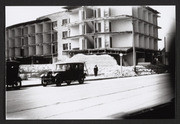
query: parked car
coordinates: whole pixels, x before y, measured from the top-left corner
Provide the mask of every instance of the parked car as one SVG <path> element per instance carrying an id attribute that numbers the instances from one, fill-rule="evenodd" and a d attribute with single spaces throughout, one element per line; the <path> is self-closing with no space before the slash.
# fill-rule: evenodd
<path id="1" fill-rule="evenodd" d="M 41 75 L 41 82 L 43 86 L 47 86 L 49 84 L 57 84 L 55 85 L 60 86 L 63 82 L 67 83 L 67 86 L 68 84 L 69 86 L 72 81 L 76 81 L 77 80 L 80 84 L 84 83 L 84 80 L 86 76 L 85 69 L 84 70 L 85 66 L 85 63 L 83 62 L 70 62 L 66 63 L 58 63 L 57 62 L 55 71 L 49 71 L 44 74 Z"/>
<path id="2" fill-rule="evenodd" d="M 20 88 L 22 84 L 21 83 L 21 79 L 19 75 L 19 62 L 15 61 L 7 61 L 6 64 L 6 83 L 7 89 L 9 86 L 13 87 Z"/>

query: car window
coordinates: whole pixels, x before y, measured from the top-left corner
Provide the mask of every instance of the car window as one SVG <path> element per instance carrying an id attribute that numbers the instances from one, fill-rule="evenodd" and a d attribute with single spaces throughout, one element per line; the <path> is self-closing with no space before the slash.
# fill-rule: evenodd
<path id="1" fill-rule="evenodd" d="M 75 70 L 83 70 L 84 67 L 83 64 L 62 64 L 64 65 L 60 64 L 58 65 L 56 65 L 56 70 L 61 71 Z"/>
<path id="2" fill-rule="evenodd" d="M 79 69 L 82 70 L 83 70 L 83 64 L 79 64 Z"/>
<path id="3" fill-rule="evenodd" d="M 68 64 L 67 63 L 66 68 L 67 71 L 71 69 L 70 64 Z"/>
<path id="4" fill-rule="evenodd" d="M 67 65 L 62 65 L 58 64 L 60 65 L 56 65 L 56 70 L 59 71 L 66 71 L 67 69 Z"/>
<path id="5" fill-rule="evenodd" d="M 78 65 L 76 63 L 75 67 L 75 70 L 78 70 Z"/>

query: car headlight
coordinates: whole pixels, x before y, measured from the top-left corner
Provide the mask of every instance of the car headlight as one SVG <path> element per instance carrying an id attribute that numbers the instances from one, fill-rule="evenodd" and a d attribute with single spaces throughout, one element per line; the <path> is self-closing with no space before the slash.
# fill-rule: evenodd
<path id="1" fill-rule="evenodd" d="M 42 78 L 44 75 L 45 74 L 41 74 L 40 77 Z"/>
<path id="2" fill-rule="evenodd" d="M 52 77 L 53 75 L 54 77 L 59 73 L 52 73 Z"/>

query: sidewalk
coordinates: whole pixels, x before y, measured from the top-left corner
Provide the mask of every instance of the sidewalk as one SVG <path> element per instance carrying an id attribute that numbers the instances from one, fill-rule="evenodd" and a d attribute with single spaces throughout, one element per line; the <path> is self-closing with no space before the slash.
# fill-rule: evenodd
<path id="1" fill-rule="evenodd" d="M 41 84 L 41 79 L 39 78 L 28 78 L 28 80 L 22 80 L 22 87 L 35 86 L 40 86 Z"/>
<path id="2" fill-rule="evenodd" d="M 41 78 L 28 78 L 28 80 L 23 80 L 22 83 L 22 87 L 35 86 L 40 86 L 41 84 Z M 118 77 L 105 77 L 101 75 L 97 76 L 86 76 L 85 81 L 89 81 L 98 80 L 111 79 L 116 78 Z"/>

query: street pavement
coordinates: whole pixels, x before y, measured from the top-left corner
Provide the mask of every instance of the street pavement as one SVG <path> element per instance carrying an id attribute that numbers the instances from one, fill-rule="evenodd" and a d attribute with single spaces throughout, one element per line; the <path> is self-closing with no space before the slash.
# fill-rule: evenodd
<path id="1" fill-rule="evenodd" d="M 23 87 L 36 86 L 41 85 L 41 79 L 39 78 L 28 78 L 28 80 L 22 80 L 22 85 Z M 85 81 L 101 80 L 109 79 L 118 78 L 116 77 L 104 77 L 103 75 L 99 75 L 97 76 L 86 76 Z"/>
<path id="2" fill-rule="evenodd" d="M 19 119 L 26 119 L 30 120 L 43 119 L 57 119 L 61 120 L 66 119 L 109 119 L 122 118 L 124 115 L 160 105 L 166 103 L 170 102 L 173 97 L 174 99 L 174 91 L 170 87 L 170 83 L 174 83 L 169 81 L 169 74 L 160 74 L 158 75 L 152 75 L 135 77 L 123 78 L 119 78 L 104 80 L 86 80 L 84 84 L 80 84 L 77 82 L 72 83 L 72 84 L 67 86 L 66 84 L 61 86 L 51 85 L 45 87 L 41 86 L 31 87 L 23 87 L 19 90 L 6 91 L 6 117 L 8 120 Z"/>

